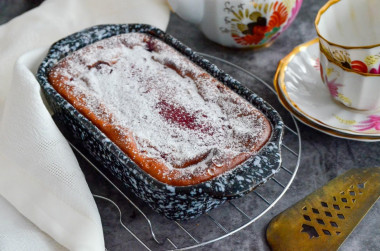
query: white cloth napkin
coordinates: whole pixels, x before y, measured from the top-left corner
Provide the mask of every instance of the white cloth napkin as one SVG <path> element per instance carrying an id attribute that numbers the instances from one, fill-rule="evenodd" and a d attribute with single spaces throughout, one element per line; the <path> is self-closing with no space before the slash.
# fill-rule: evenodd
<path id="1" fill-rule="evenodd" d="M 43 102 L 39 85 L 35 77 L 36 71 L 49 46 L 57 40 L 77 31 L 97 24 L 118 23 L 148 23 L 165 30 L 169 19 L 169 9 L 164 0 L 46 0 L 42 5 L 0 26 L 0 136 L 0 250 L 104 250 L 104 242 L 101 222 L 96 205 L 75 157 L 68 144 L 57 128 Z"/>

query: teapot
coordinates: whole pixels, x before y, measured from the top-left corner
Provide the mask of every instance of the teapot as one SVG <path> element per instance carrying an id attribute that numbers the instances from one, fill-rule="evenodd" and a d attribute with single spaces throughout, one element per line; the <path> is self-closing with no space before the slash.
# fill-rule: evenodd
<path id="1" fill-rule="evenodd" d="M 206 37 L 215 42 L 227 47 L 248 48 L 256 48 L 268 46 L 285 30 L 286 30 L 293 21 L 298 13 L 303 0 L 168 0 L 171 7 L 174 12 L 183 19 L 197 25 Z"/>

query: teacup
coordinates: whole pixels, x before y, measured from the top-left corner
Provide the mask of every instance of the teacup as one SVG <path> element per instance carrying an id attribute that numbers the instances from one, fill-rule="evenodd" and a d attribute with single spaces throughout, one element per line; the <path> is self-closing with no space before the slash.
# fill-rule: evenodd
<path id="1" fill-rule="evenodd" d="M 331 96 L 336 100 L 351 108 L 362 110 L 372 110 L 380 107 L 380 30 L 378 25 L 380 24 L 380 0 L 330 0 L 319 11 L 315 21 L 316 30 L 319 37 L 320 50 L 321 76 L 323 81 L 329 89 Z"/>
<path id="2" fill-rule="evenodd" d="M 182 18 L 187 21 L 197 24 L 205 36 L 211 40 L 224 46 L 242 48 L 256 48 L 270 45 L 282 32 L 288 28 L 295 18 L 302 4 L 302 0 L 168 0 L 172 10 Z"/>

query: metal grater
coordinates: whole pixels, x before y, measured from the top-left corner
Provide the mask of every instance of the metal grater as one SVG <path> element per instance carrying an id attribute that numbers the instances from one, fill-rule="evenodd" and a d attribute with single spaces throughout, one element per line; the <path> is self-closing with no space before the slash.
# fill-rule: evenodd
<path id="1" fill-rule="evenodd" d="M 340 246 L 366 214 L 380 196 L 380 167 L 375 168 L 357 169 L 352 169 L 340 176 L 332 180 L 324 186 L 303 199 L 274 218 L 268 226 L 266 234 L 268 242 L 272 249 L 284 251 L 289 250 L 337 250 Z"/>

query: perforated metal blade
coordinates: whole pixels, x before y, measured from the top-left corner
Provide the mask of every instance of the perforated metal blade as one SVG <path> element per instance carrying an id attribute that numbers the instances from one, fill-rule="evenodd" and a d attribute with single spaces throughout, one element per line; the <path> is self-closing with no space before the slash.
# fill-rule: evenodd
<path id="1" fill-rule="evenodd" d="M 334 179 L 321 188 L 317 190 L 280 214 L 273 219 L 268 226 L 266 234 L 268 242 L 272 249 L 284 251 L 289 250 L 337 250 L 340 246 L 370 209 L 380 196 L 380 167 L 375 168 L 357 169 L 353 169 Z"/>

